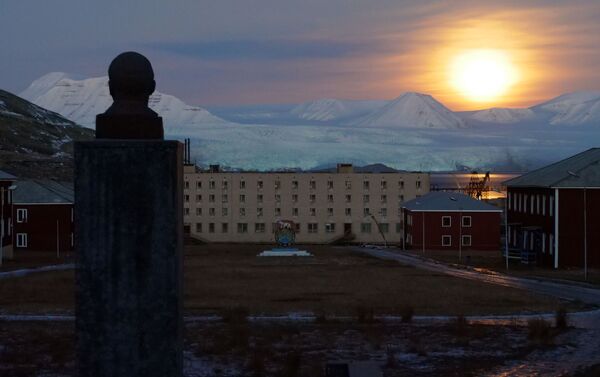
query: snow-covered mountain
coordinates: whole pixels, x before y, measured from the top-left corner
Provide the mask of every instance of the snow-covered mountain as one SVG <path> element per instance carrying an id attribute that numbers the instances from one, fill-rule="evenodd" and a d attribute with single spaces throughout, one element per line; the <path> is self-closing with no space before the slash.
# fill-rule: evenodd
<path id="1" fill-rule="evenodd" d="M 25 90 L 21 93 L 22 97 L 42 107 L 58 113 L 70 120 L 89 128 L 94 128 L 96 115 L 105 111 L 112 103 L 112 98 L 109 93 L 108 82 L 108 76 L 77 80 L 65 73 L 54 72 L 43 76 L 35 81 Z M 207 124 L 221 124 L 226 122 L 200 107 L 190 106 L 173 96 L 156 91 L 151 95 L 148 106 L 161 115 L 165 126 L 165 134 L 180 134 L 193 131 L 196 127 Z"/>
<path id="2" fill-rule="evenodd" d="M 473 119 L 482 122 L 506 124 L 511 124 L 535 118 L 535 114 L 532 110 L 527 108 L 523 109 L 499 108 L 491 108 L 489 109 L 466 113 L 466 119 Z"/>
<path id="3" fill-rule="evenodd" d="M 534 111 L 540 113 L 550 113 L 551 117 L 549 123 L 553 125 L 558 125 L 573 126 L 587 124 L 591 124 L 600 125 L 600 91 L 587 91 L 583 92 L 577 92 L 565 94 L 531 108 Z"/>
<path id="4" fill-rule="evenodd" d="M 369 101 L 329 99 L 317 99 L 319 100 L 310 101 L 302 103 L 293 108 L 290 113 L 298 118 L 306 120 L 323 121 L 327 121 L 340 120 L 362 116 L 372 111 L 385 105 L 388 101 Z"/>
<path id="5" fill-rule="evenodd" d="M 439 102 L 429 95 L 411 92 L 407 92 L 389 102 L 384 106 L 357 120 L 354 124 L 369 127 L 400 128 L 455 129 L 466 128 L 467 125 L 464 120 L 459 117 Z"/>

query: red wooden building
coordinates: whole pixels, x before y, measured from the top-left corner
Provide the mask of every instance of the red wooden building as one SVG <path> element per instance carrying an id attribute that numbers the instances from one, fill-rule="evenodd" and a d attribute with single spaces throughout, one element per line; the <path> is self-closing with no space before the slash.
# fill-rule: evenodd
<path id="1" fill-rule="evenodd" d="M 72 185 L 50 181 L 17 181 L 13 196 L 13 242 L 16 252 L 20 250 L 30 250 L 51 251 L 58 253 L 73 251 L 73 203 L 74 197 Z"/>
<path id="2" fill-rule="evenodd" d="M 0 171 L 0 249 L 0 266 L 2 263 L 2 259 L 12 259 L 13 255 L 12 234 L 11 236 L 12 226 L 12 192 L 15 186 L 14 185 L 15 177 L 5 172 Z"/>
<path id="3" fill-rule="evenodd" d="M 460 193 L 452 192 L 432 192 L 426 195 L 409 201 L 404 204 L 405 239 L 407 248 L 437 250 L 500 250 L 500 227 L 502 210 L 498 208 Z"/>
<path id="4" fill-rule="evenodd" d="M 508 244 L 511 249 L 529 254 L 537 264 L 555 267 L 584 267 L 587 259 L 588 267 L 600 268 L 600 191 L 600 148 L 594 148 L 505 182 L 507 189 L 507 208 Z"/>

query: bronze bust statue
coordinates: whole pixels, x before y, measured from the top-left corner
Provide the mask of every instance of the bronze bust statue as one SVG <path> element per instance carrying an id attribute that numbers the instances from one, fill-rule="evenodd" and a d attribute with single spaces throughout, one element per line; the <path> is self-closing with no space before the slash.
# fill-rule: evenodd
<path id="1" fill-rule="evenodd" d="M 98 114 L 96 118 L 96 139 L 164 139 L 162 119 L 159 115 L 148 107 L 148 101 L 156 86 L 152 67 L 147 58 L 137 52 L 126 52 L 117 56 L 111 63 L 108 70 L 109 78 L 109 89 L 114 103 L 102 114 Z"/>

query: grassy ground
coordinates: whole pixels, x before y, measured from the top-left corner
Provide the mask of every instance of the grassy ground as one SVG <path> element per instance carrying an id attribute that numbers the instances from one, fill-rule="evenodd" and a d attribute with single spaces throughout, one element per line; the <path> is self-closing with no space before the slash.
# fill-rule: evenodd
<path id="1" fill-rule="evenodd" d="M 401 314 L 411 307 L 416 315 L 445 314 L 452 315 L 495 314 L 526 312 L 555 311 L 559 304 L 558 300 L 531 295 L 525 291 L 464 280 L 403 266 L 393 261 L 384 261 L 338 247 L 309 245 L 305 247 L 316 256 L 311 258 L 256 258 L 265 245 L 235 245 L 213 244 L 186 247 L 185 268 L 185 309 L 190 314 L 222 313 L 238 306 L 253 314 L 272 314 L 309 311 L 319 314 L 356 315 L 360 312 L 373 312 L 377 314 Z M 61 271 L 36 274 L 21 278 L 0 280 L 0 310 L 4 312 L 38 313 L 43 312 L 72 312 L 74 304 L 73 271 Z"/>
<path id="2" fill-rule="evenodd" d="M 457 251 L 439 250 L 426 250 L 424 256 L 447 263 L 468 265 L 474 267 L 487 269 L 516 276 L 529 277 L 536 277 L 561 280 L 575 282 L 586 282 L 591 284 L 600 285 L 600 270 L 588 270 L 588 280 L 584 280 L 584 274 L 582 269 L 555 269 L 544 267 L 529 266 L 522 264 L 516 260 L 509 260 L 509 270 L 506 269 L 506 261 L 502 256 L 500 251 L 464 251 L 460 260 Z M 423 256 L 422 252 L 417 250 L 413 251 L 409 250 L 408 252 L 416 255 Z"/>
<path id="3" fill-rule="evenodd" d="M 3 260 L 2 266 L 0 266 L 0 272 L 12 271 L 16 270 L 34 268 L 43 266 L 63 264 L 73 262 L 73 257 L 71 253 L 63 253 L 57 257 L 56 252 L 40 251 L 30 251 L 24 252 L 19 250 L 15 250 L 15 255 L 16 257 L 10 260 Z"/>

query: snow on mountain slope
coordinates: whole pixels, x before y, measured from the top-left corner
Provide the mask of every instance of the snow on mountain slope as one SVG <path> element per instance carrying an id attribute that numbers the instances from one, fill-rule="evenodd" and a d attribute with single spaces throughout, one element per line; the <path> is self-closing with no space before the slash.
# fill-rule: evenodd
<path id="1" fill-rule="evenodd" d="M 589 91 L 585 92 L 577 92 L 565 94 L 557 97 L 551 100 L 531 108 L 535 112 L 548 112 L 553 114 L 550 120 L 550 124 L 555 125 L 565 125 L 569 126 L 587 124 L 600 124 L 600 91 Z"/>
<path id="2" fill-rule="evenodd" d="M 381 108 L 376 110 L 355 122 L 356 125 L 371 127 L 415 128 L 454 129 L 467 127 L 466 123 L 460 118 L 447 108 L 429 95 L 411 92 L 407 92 L 389 102 Z"/>
<path id="3" fill-rule="evenodd" d="M 109 92 L 108 83 L 108 77 L 100 77 L 78 80 L 70 78 L 66 73 L 50 73 L 33 82 L 26 90 L 21 93 L 22 97 L 42 107 L 58 113 L 75 122 L 89 128 L 94 128 L 96 115 L 105 111 L 113 102 Z M 165 134 L 173 133 L 192 132 L 200 125 L 211 123 L 225 123 L 225 121 L 213 115 L 203 108 L 187 105 L 176 97 L 155 91 L 151 96 L 149 102 L 149 107 L 161 115 L 165 125 Z"/>
<path id="4" fill-rule="evenodd" d="M 301 119 L 307 120 L 324 121 L 329 121 L 360 116 L 381 107 L 388 102 L 372 100 L 371 101 L 327 99 L 317 99 L 319 100 L 310 101 L 299 104 L 290 111 L 291 114 Z"/>
<path id="5" fill-rule="evenodd" d="M 510 124 L 515 123 L 535 117 L 535 113 L 530 109 L 521 109 L 499 108 L 492 108 L 469 113 L 466 117 L 472 119 L 483 122 Z"/>

